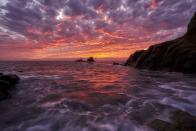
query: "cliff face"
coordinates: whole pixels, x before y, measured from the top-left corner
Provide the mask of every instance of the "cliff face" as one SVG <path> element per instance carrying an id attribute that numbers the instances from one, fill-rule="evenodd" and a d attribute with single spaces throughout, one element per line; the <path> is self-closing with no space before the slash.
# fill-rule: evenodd
<path id="1" fill-rule="evenodd" d="M 142 69 L 159 70 L 171 71 L 189 73 L 196 73 L 196 12 L 195 14 L 191 20 L 190 24 L 189 22 L 187 33 L 183 36 L 174 40 L 161 43 L 156 45 L 150 46 L 148 50 L 143 50 L 137 51 L 129 57 L 125 64 L 127 66 L 131 66 Z"/>

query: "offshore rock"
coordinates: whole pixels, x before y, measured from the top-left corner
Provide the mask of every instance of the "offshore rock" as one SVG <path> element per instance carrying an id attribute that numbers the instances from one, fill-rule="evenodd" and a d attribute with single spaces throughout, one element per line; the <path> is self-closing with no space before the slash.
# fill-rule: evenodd
<path id="1" fill-rule="evenodd" d="M 89 57 L 87 60 L 87 62 L 91 62 L 91 63 L 95 62 L 94 58 L 93 57 Z"/>

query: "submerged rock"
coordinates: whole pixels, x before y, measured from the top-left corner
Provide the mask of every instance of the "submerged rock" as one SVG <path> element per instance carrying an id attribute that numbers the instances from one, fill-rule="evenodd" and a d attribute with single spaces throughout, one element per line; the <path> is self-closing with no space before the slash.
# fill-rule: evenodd
<path id="1" fill-rule="evenodd" d="M 196 117 L 188 113 L 183 111 L 178 110 L 172 113 L 172 117 L 171 118 L 172 122 L 168 122 L 158 119 L 153 120 L 152 122 L 147 125 L 152 128 L 156 131 L 196 131 Z"/>
<path id="2" fill-rule="evenodd" d="M 3 75 L 1 72 L 0 77 L 0 100 L 6 99 L 6 98 L 10 97 L 9 90 L 15 87 L 15 86 L 18 82 L 19 81 L 19 77 L 16 75 L 11 74 L 9 75 Z"/>
<path id="3" fill-rule="evenodd" d="M 130 58 L 126 61 L 125 66 L 131 66 L 142 69 L 158 70 L 171 71 L 189 73 L 196 73 L 196 12 L 190 23 L 189 22 L 187 33 L 183 36 L 174 40 L 161 43 L 161 44 L 154 45 L 149 47 L 148 50 L 143 50 L 137 51 L 129 57 Z"/>

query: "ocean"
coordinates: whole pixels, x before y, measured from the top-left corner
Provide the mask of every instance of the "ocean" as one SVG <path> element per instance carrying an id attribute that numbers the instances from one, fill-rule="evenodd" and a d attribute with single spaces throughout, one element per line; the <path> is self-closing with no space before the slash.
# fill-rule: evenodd
<path id="1" fill-rule="evenodd" d="M 151 131 L 146 124 L 154 119 L 158 118 L 163 120 L 170 121 L 170 115 L 172 110 L 177 109 L 185 111 L 196 116 L 196 79 L 195 75 L 191 75 L 179 73 L 173 73 L 142 70 L 138 70 L 130 67 L 126 67 L 118 65 L 113 66 L 110 62 L 102 63 L 97 63 L 91 64 L 83 62 L 59 61 L 27 61 L 25 62 L 19 61 L 17 62 L 0 62 L 0 72 L 7 74 L 17 74 L 21 79 L 14 90 L 10 90 L 12 98 L 0 102 L 0 131 Z"/>

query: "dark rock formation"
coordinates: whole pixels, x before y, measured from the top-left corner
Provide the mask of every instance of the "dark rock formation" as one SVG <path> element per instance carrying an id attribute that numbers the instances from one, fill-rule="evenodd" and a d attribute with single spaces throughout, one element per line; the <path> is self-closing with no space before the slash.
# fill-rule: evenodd
<path id="1" fill-rule="evenodd" d="M 93 57 L 89 57 L 87 60 L 87 62 L 95 62 L 94 58 Z"/>
<path id="2" fill-rule="evenodd" d="M 121 65 L 117 62 L 113 62 L 113 65 Z"/>
<path id="3" fill-rule="evenodd" d="M 156 131 L 175 131 L 175 129 L 171 123 L 167 122 L 164 121 L 159 119 L 156 119 L 152 121 L 152 122 L 148 125 Z"/>
<path id="4" fill-rule="evenodd" d="M 142 69 L 158 70 L 171 71 L 177 72 L 192 73 L 196 73 L 196 12 L 195 14 L 191 20 L 190 24 L 189 22 L 187 33 L 183 36 L 174 40 L 161 43 L 156 45 L 150 46 L 148 50 L 142 50 L 138 51 L 131 55 L 125 64 L 127 66 L 131 66 Z"/>
<path id="5" fill-rule="evenodd" d="M 8 90 L 12 87 L 9 82 L 1 80 L 0 81 L 0 100 L 8 98 L 10 96 L 8 92 Z"/>
<path id="6" fill-rule="evenodd" d="M 153 120 L 152 122 L 147 125 L 152 128 L 156 131 L 196 131 L 196 117 L 186 112 L 185 112 L 178 110 L 174 112 L 173 113 L 171 118 L 172 122 L 170 122 L 172 123 L 168 122 L 158 119 Z"/>
<path id="7" fill-rule="evenodd" d="M 76 62 L 84 62 L 84 60 L 83 59 L 80 59 L 76 60 Z"/>
<path id="8" fill-rule="evenodd" d="M 11 74 L 9 75 L 2 75 L 0 76 L 0 80 L 7 81 L 8 82 L 13 86 L 15 86 L 15 83 L 16 85 L 19 80 L 19 77 L 16 75 Z"/>
<path id="9" fill-rule="evenodd" d="M 18 82 L 19 81 L 19 77 L 15 75 L 9 74 L 11 75 L 3 75 L 1 72 L 0 77 L 0 100 L 2 100 L 10 97 L 9 90 L 15 87 L 15 86 Z"/>

